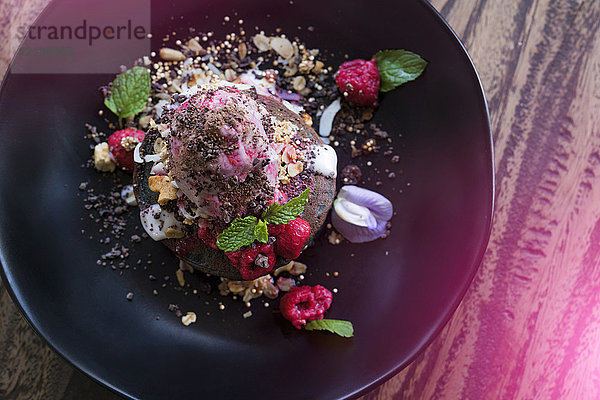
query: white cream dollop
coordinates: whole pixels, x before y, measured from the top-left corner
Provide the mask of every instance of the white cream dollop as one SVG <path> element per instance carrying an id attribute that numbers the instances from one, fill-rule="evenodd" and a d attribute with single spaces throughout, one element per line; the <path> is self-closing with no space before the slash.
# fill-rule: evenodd
<path id="1" fill-rule="evenodd" d="M 335 178 L 337 177 L 337 155 L 335 151 L 331 146 L 327 145 L 323 145 L 314 148 L 315 157 L 314 158 L 314 164 L 311 166 L 314 172 L 328 177 Z"/>
<path id="2" fill-rule="evenodd" d="M 153 240 L 158 241 L 166 239 L 167 237 L 166 233 L 169 228 L 174 229 L 179 231 L 183 230 L 183 225 L 176 219 L 174 214 L 164 210 L 158 204 L 154 204 L 149 207 L 140 211 L 140 219 L 145 230 Z M 158 218 L 154 217 L 158 215 Z"/>
<path id="3" fill-rule="evenodd" d="M 339 217 L 345 221 L 358 226 L 372 228 L 376 226 L 377 222 L 371 211 L 367 207 L 356 204 L 346 199 L 338 197 L 334 202 L 334 208 Z"/>

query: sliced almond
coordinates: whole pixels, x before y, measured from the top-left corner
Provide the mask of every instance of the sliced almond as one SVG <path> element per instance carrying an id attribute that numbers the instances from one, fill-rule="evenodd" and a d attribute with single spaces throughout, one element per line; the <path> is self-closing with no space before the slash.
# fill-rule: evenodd
<path id="1" fill-rule="evenodd" d="M 176 271 L 176 275 L 179 285 L 182 287 L 186 286 L 185 285 L 185 280 L 183 270 L 179 269 Z"/>
<path id="2" fill-rule="evenodd" d="M 306 86 L 306 80 L 304 76 L 297 76 L 292 80 L 292 84 L 295 91 L 298 92 L 302 91 Z"/>
<path id="3" fill-rule="evenodd" d="M 245 58 L 247 54 L 247 48 L 246 44 L 242 42 L 238 46 L 238 52 L 240 60 Z"/>
<path id="4" fill-rule="evenodd" d="M 159 52 L 159 54 L 160 58 L 166 61 L 182 61 L 186 59 L 185 55 L 180 51 L 174 49 L 168 48 L 161 48 Z"/>
<path id="5" fill-rule="evenodd" d="M 275 37 L 270 40 L 270 45 L 272 49 L 285 59 L 291 58 L 294 53 L 294 49 L 290 41 L 286 38 L 279 37 Z"/>
<path id="6" fill-rule="evenodd" d="M 226 69 L 224 74 L 227 81 L 232 82 L 237 78 L 237 74 L 231 69 Z"/>
<path id="7" fill-rule="evenodd" d="M 260 52 L 263 52 L 268 50 L 271 49 L 270 43 L 270 39 L 266 36 L 262 34 L 258 34 L 253 37 L 253 42 Z"/>
<path id="8" fill-rule="evenodd" d="M 287 171 L 290 177 L 294 177 L 300 174 L 303 170 L 303 163 L 301 162 L 297 162 L 289 165 L 288 164 Z"/>
<path id="9" fill-rule="evenodd" d="M 193 38 L 187 42 L 187 46 L 190 50 L 195 52 L 197 53 L 201 51 L 202 50 L 202 46 L 199 44 L 200 43 Z"/>

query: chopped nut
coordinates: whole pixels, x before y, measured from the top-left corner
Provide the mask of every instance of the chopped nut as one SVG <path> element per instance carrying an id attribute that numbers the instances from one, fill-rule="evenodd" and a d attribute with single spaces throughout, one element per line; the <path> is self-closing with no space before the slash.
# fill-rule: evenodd
<path id="1" fill-rule="evenodd" d="M 289 77 L 293 76 L 298 72 L 298 68 L 297 65 L 293 64 L 291 64 L 285 69 L 284 73 L 284 77 Z"/>
<path id="2" fill-rule="evenodd" d="M 173 79 L 171 82 L 171 84 L 168 89 L 169 89 L 169 92 L 172 93 L 182 92 L 182 88 L 181 86 L 182 82 L 181 79 L 177 78 L 178 79 Z"/>
<path id="3" fill-rule="evenodd" d="M 277 276 L 283 272 L 288 272 L 292 275 L 297 276 L 306 272 L 307 268 L 306 264 L 301 263 L 296 261 L 290 261 L 289 263 L 276 269 L 274 272 L 274 276 Z"/>
<path id="4" fill-rule="evenodd" d="M 151 117 L 150 115 L 144 115 L 139 118 L 138 123 L 139 127 L 144 129 L 148 127 Z"/>
<path id="5" fill-rule="evenodd" d="M 285 59 L 288 59 L 292 57 L 294 53 L 294 49 L 290 41 L 286 38 L 279 37 L 275 37 L 270 40 L 270 45 L 272 49 Z"/>
<path id="6" fill-rule="evenodd" d="M 298 67 L 299 71 L 304 74 L 308 74 L 314 67 L 314 63 L 312 60 L 309 59 L 301 61 Z"/>
<path id="7" fill-rule="evenodd" d="M 251 287 L 249 287 L 244 291 L 244 295 L 242 299 L 244 302 L 248 302 L 253 299 L 261 296 L 262 294 L 262 292 L 258 292 L 255 288 Z"/>
<path id="8" fill-rule="evenodd" d="M 117 166 L 111 157 L 109 146 L 107 142 L 103 142 L 96 145 L 94 149 L 94 163 L 95 167 L 98 171 L 107 172 L 113 172 Z"/>
<path id="9" fill-rule="evenodd" d="M 161 153 L 161 152 L 166 146 L 166 144 L 164 140 L 160 137 L 155 140 L 153 147 L 154 152 L 157 154 Z"/>
<path id="10" fill-rule="evenodd" d="M 270 39 L 266 36 L 262 34 L 258 34 L 253 37 L 253 42 L 260 52 L 263 52 L 268 50 L 271 48 L 270 43 Z"/>
<path id="11" fill-rule="evenodd" d="M 165 235 L 167 238 L 176 239 L 182 238 L 185 236 L 184 232 L 181 231 L 173 228 L 168 228 L 165 233 Z"/>
<path id="12" fill-rule="evenodd" d="M 297 159 L 297 154 L 295 148 L 287 144 L 282 154 L 282 161 L 289 164 L 294 163 Z"/>
<path id="13" fill-rule="evenodd" d="M 287 170 L 288 173 L 290 177 L 294 177 L 300 174 L 303 170 L 303 164 L 301 161 L 288 165 Z"/>
<path id="14" fill-rule="evenodd" d="M 364 110 L 361 117 L 361 121 L 367 121 L 372 119 L 373 117 L 373 110 L 369 108 Z"/>
<path id="15" fill-rule="evenodd" d="M 303 120 L 308 126 L 312 126 L 313 125 L 313 121 L 311 116 L 307 113 L 303 113 L 300 115 Z"/>
<path id="16" fill-rule="evenodd" d="M 335 231 L 331 231 L 328 237 L 328 239 L 329 243 L 333 245 L 337 245 L 341 243 L 344 240 L 342 235 L 339 233 Z"/>
<path id="17" fill-rule="evenodd" d="M 176 272 L 176 277 L 180 286 L 183 287 L 185 284 L 185 280 L 183 270 L 179 269 Z"/>
<path id="18" fill-rule="evenodd" d="M 294 261 L 290 261 L 289 263 L 276 269 L 273 274 L 274 276 L 278 276 L 280 273 L 284 272 L 288 272 L 292 268 Z"/>
<path id="19" fill-rule="evenodd" d="M 242 300 L 248 304 L 250 300 L 264 295 L 269 298 L 273 299 L 278 296 L 279 290 L 273 283 L 272 275 L 266 275 L 251 281 L 237 281 L 221 278 L 221 282 L 218 287 L 221 295 L 226 295 L 230 293 L 237 295 L 243 294 Z"/>
<path id="20" fill-rule="evenodd" d="M 306 273 L 307 269 L 307 265 L 296 261 L 292 261 L 292 266 L 289 272 L 292 275 L 297 276 L 301 274 Z"/>
<path id="21" fill-rule="evenodd" d="M 237 78 L 237 74 L 231 69 L 226 69 L 224 73 L 226 80 L 232 82 Z"/>
<path id="22" fill-rule="evenodd" d="M 184 54 L 180 51 L 174 49 L 168 48 L 161 48 L 159 52 L 159 57 L 166 61 L 184 61 L 186 58 Z"/>
<path id="23" fill-rule="evenodd" d="M 186 315 L 181 318 L 181 322 L 186 326 L 188 326 L 191 324 L 196 322 L 197 318 L 196 314 L 193 312 L 188 312 Z"/>
<path id="24" fill-rule="evenodd" d="M 193 38 L 187 42 L 187 46 L 190 50 L 195 52 L 197 53 L 201 51 L 202 50 L 202 46 L 199 44 L 200 43 Z"/>
<path id="25" fill-rule="evenodd" d="M 138 144 L 139 144 L 139 140 L 137 137 L 127 136 L 122 138 L 121 142 L 121 146 L 127 151 L 133 151 Z"/>
<path id="26" fill-rule="evenodd" d="M 279 288 L 273 284 L 272 280 L 268 280 L 270 281 L 265 281 L 263 292 L 263 293 L 266 297 L 270 299 L 274 299 L 278 297 L 279 292 Z"/>
<path id="27" fill-rule="evenodd" d="M 238 46 L 238 52 L 240 60 L 245 58 L 247 54 L 247 48 L 246 44 L 242 42 Z"/>
<path id="28" fill-rule="evenodd" d="M 324 63 L 320 61 L 316 61 L 315 64 L 314 69 L 313 67 L 312 71 L 314 74 L 318 74 L 321 73 L 323 66 L 324 68 Z"/>
<path id="29" fill-rule="evenodd" d="M 293 87 L 296 92 L 302 91 L 306 86 L 306 80 L 304 76 L 296 76 L 292 81 Z"/>
<path id="30" fill-rule="evenodd" d="M 245 318 L 248 318 L 252 316 L 252 311 L 247 311 L 247 312 L 243 314 L 244 319 Z"/>
<path id="31" fill-rule="evenodd" d="M 166 176 L 150 176 L 148 180 L 150 190 L 159 193 L 158 204 L 161 205 L 165 205 L 169 200 L 173 200 L 177 199 L 177 193 L 178 189 L 170 183 L 170 179 Z"/>

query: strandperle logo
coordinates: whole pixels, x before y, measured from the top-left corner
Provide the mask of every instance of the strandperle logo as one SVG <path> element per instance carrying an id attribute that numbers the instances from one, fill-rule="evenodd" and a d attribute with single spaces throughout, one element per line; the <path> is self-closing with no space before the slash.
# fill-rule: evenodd
<path id="1" fill-rule="evenodd" d="M 151 41 L 151 0 L 107 0 L 97 1 L 61 0 L 50 5 L 35 22 L 12 25 L 10 34 L 15 44 L 19 42 L 19 48 L 13 49 L 16 55 L 11 66 L 11 73 L 42 74 L 77 74 L 118 73 L 121 65 L 130 66 L 138 59 L 150 53 Z"/>
<path id="2" fill-rule="evenodd" d="M 56 26 L 36 25 L 27 26 L 23 24 L 17 28 L 17 38 L 20 40 L 27 38 L 31 40 L 72 40 L 74 39 L 85 40 L 89 46 L 92 46 L 94 41 L 99 39 L 116 40 L 146 39 L 148 34 L 145 27 L 141 25 L 134 25 L 130 18 L 125 24 L 119 25 L 110 25 L 100 26 L 88 24 L 88 20 L 84 19 L 81 23 L 75 26 L 69 25 Z"/>

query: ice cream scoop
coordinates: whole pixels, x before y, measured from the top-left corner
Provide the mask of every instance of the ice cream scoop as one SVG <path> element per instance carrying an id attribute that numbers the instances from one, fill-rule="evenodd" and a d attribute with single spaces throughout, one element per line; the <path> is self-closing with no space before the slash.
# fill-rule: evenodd
<path id="1" fill-rule="evenodd" d="M 246 214 L 249 202 L 264 207 L 274 196 L 283 144 L 274 142 L 267 132 L 262 119 L 269 119 L 269 114 L 265 106 L 259 103 L 258 97 L 232 86 L 222 86 L 207 89 L 184 101 L 174 112 L 170 120 L 169 153 L 166 166 L 167 170 L 185 196 L 196 208 L 197 213 L 222 220 L 227 223 Z"/>

